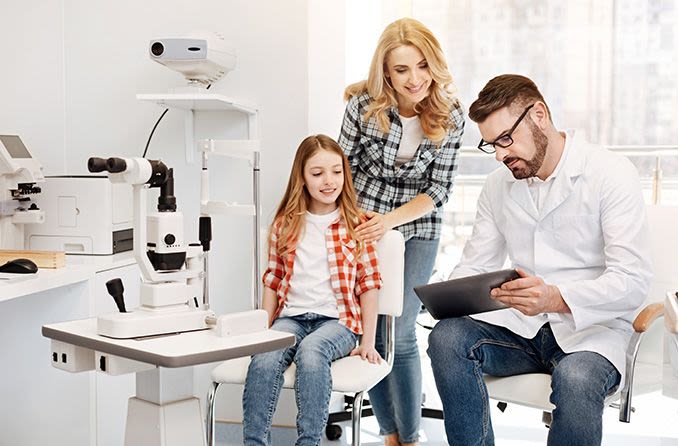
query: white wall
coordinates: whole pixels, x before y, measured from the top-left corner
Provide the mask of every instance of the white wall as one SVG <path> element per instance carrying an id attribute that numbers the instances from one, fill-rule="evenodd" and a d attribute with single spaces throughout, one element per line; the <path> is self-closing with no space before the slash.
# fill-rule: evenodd
<path id="1" fill-rule="evenodd" d="M 2 57 L 0 64 L 0 134 L 20 134 L 24 142 L 45 165 L 47 174 L 62 172 L 64 167 L 64 93 L 63 89 L 64 75 L 63 42 L 63 11 L 60 1 L 29 0 L 25 2 L 15 2 L 4 0 L 0 3 L 0 53 Z"/>
<path id="2" fill-rule="evenodd" d="M 346 85 L 345 72 L 345 28 L 346 24 L 345 15 L 346 6 L 344 1 L 328 2 L 324 0 L 310 0 L 308 7 L 308 33 L 309 87 L 309 116 L 308 121 L 309 133 L 323 133 L 334 138 L 338 138 L 345 106 L 343 99 L 343 91 Z"/>
<path id="3" fill-rule="evenodd" d="M 164 92 L 185 82 L 180 75 L 151 61 L 147 55 L 149 39 L 199 31 L 219 31 L 238 51 L 237 69 L 211 87 L 211 91 L 259 103 L 262 109 L 259 131 L 262 143 L 262 196 L 263 222 L 266 226 L 285 186 L 294 151 L 308 131 L 308 3 L 304 0 L 205 0 L 198 2 L 171 0 L 92 2 L 81 0 L 50 0 L 17 2 L 3 1 L 0 10 L 0 53 L 4 57 L 0 74 L 0 133 L 19 134 L 34 155 L 44 166 L 47 174 L 85 174 L 88 156 L 141 156 L 148 134 L 163 109 L 135 100 L 136 93 Z M 216 217 L 213 221 L 213 249 L 211 257 L 211 287 L 213 308 L 219 313 L 247 309 L 250 301 L 252 238 L 250 219 Z M 157 128 L 147 158 L 161 158 L 175 170 L 177 203 L 186 216 L 186 237 L 197 239 L 199 164 L 185 164 L 183 114 L 171 109 Z M 251 167 L 245 161 L 217 160 L 211 164 L 213 198 L 251 203 Z M 202 112 L 197 115 L 196 137 L 246 138 L 247 120 L 235 114 Z M 208 367 L 201 368 L 196 375 L 198 395 L 205 395 Z"/>

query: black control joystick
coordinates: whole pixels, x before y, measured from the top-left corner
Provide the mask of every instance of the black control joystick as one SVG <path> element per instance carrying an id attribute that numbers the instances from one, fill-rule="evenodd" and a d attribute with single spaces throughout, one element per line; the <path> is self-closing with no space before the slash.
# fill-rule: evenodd
<path id="1" fill-rule="evenodd" d="M 123 294 L 124 293 L 124 289 L 122 281 L 120 278 L 116 278 L 110 280 L 106 282 L 106 285 L 108 292 L 113 298 L 118 308 L 121 313 L 126 313 L 126 311 Z"/>

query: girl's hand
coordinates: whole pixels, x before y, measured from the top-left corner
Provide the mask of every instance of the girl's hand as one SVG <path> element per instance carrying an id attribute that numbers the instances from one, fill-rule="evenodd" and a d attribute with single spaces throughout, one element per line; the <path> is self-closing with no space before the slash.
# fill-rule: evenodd
<path id="1" fill-rule="evenodd" d="M 392 229 L 388 224 L 386 216 L 372 211 L 367 211 L 365 214 L 369 219 L 356 227 L 356 233 L 364 242 L 369 243 L 378 241 L 386 231 Z"/>
<path id="2" fill-rule="evenodd" d="M 373 345 L 369 346 L 363 345 L 362 343 L 357 347 L 350 352 L 350 356 L 354 356 L 359 355 L 363 360 L 367 360 L 373 364 L 380 364 L 382 360 L 381 356 L 376 350 Z"/>

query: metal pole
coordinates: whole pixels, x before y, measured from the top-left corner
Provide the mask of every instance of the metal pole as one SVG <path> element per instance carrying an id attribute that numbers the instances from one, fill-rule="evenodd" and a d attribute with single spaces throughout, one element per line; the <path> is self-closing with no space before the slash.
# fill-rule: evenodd
<path id="1" fill-rule="evenodd" d="M 656 157 L 656 165 L 653 171 L 652 182 L 652 203 L 656 205 L 660 204 L 661 200 L 662 175 L 661 162 L 661 155 L 657 154 Z"/>
<path id="2" fill-rule="evenodd" d="M 254 265 L 254 272 L 255 276 L 254 285 L 254 308 L 260 308 L 260 302 L 261 298 L 260 289 L 260 282 L 261 278 L 260 267 L 261 239 L 260 234 L 260 216 L 261 212 L 260 197 L 260 168 L 259 164 L 260 160 L 260 152 L 254 152 L 253 179 L 253 199 L 255 207 L 254 226 L 254 240 L 255 244 Z"/>
<path id="3" fill-rule="evenodd" d="M 253 201 L 255 209 L 254 215 L 253 230 L 254 249 L 253 262 L 254 279 L 252 301 L 252 308 L 256 309 L 260 308 L 261 296 L 261 289 L 260 282 L 261 278 L 260 267 L 260 255 L 261 251 L 260 228 L 261 205 L 260 200 L 260 148 L 253 153 Z M 258 139 L 258 112 L 248 114 L 248 133 L 249 139 Z"/>
<path id="4" fill-rule="evenodd" d="M 210 309 L 209 282 L 209 250 L 205 250 L 205 246 L 203 244 L 203 309 Z M 208 155 L 205 150 L 202 154 L 201 187 L 201 194 L 200 201 L 201 205 L 209 203 L 209 179 L 207 163 Z M 211 233 L 210 238 L 211 240 Z"/>

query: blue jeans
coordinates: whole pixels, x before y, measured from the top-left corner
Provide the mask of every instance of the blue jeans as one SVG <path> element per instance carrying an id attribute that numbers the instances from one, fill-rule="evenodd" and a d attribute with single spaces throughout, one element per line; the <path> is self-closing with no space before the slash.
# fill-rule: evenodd
<path id="1" fill-rule="evenodd" d="M 436 257 L 439 240 L 410 239 L 405 243 L 404 285 L 404 303 L 402 315 L 395 320 L 395 351 L 393 368 L 390 374 L 369 391 L 369 398 L 380 427 L 380 435 L 397 433 L 401 443 L 413 443 L 418 441 L 418 433 L 421 416 L 422 377 L 420 359 L 415 330 L 417 316 L 421 308 L 421 303 L 413 290 L 414 286 L 426 284 L 430 278 Z M 385 352 L 383 341 L 383 317 L 380 316 L 377 329 L 376 348 L 383 356 Z"/>
<path id="2" fill-rule="evenodd" d="M 272 329 L 295 334 L 296 344 L 287 348 L 253 356 L 248 371 L 243 396 L 243 441 L 245 445 L 271 445 L 270 431 L 272 419 L 283 384 L 283 374 L 293 360 L 297 366 L 295 388 L 298 412 L 296 421 L 298 437 L 296 445 L 318 445 L 327 422 L 332 382 L 330 370 L 332 362 L 347 355 L 356 345 L 357 336 L 335 319 L 313 313 L 307 313 L 291 317 L 280 317 L 273 322 Z"/>
<path id="3" fill-rule="evenodd" d="M 557 407 L 552 414 L 552 422 L 548 436 L 548 446 L 571 445 L 581 446 L 600 445 L 602 438 L 602 417 L 605 397 L 619 385 L 620 374 L 610 362 L 599 354 L 588 351 L 565 353 L 559 347 L 549 325 L 545 324 L 533 339 L 526 339 L 505 328 L 464 317 L 441 320 L 430 333 L 428 353 L 430 357 L 436 383 L 443 405 L 448 443 L 452 445 L 494 445 L 494 439 L 490 417 L 487 389 L 483 379 L 483 373 L 496 376 L 507 376 L 529 373 L 550 373 L 552 377 L 552 392 L 549 400 Z"/>

